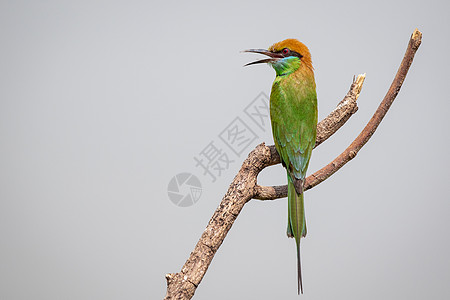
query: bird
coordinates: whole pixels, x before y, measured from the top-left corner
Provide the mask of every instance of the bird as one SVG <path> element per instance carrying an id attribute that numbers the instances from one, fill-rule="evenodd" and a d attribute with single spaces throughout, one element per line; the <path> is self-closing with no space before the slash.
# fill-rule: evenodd
<path id="1" fill-rule="evenodd" d="M 270 115 L 273 137 L 276 149 L 280 156 L 282 165 L 287 170 L 288 194 L 288 220 L 287 233 L 288 237 L 293 237 L 296 243 L 297 257 L 297 294 L 303 293 L 300 252 L 300 246 L 301 238 L 305 237 L 307 233 L 304 203 L 304 184 L 312 150 L 316 140 L 316 129 L 318 116 L 316 86 L 310 51 L 304 44 L 296 39 L 287 39 L 274 44 L 267 49 L 249 49 L 242 52 L 259 53 L 269 57 L 246 64 L 245 66 L 264 63 L 270 64 L 277 73 L 271 89 L 270 98 Z"/>

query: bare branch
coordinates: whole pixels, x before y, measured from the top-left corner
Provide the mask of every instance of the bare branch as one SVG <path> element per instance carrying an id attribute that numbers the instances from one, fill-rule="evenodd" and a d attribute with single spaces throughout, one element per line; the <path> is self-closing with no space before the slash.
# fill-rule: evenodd
<path id="1" fill-rule="evenodd" d="M 348 92 L 342 101 L 340 101 L 335 109 L 325 118 L 317 124 L 317 133 L 316 142 L 314 148 L 319 145 L 335 133 L 338 129 L 342 127 L 353 114 L 357 112 L 358 109 L 357 104 L 357 100 L 360 94 L 365 78 L 366 74 L 360 74 L 353 81 Z M 281 163 L 280 158 L 276 150 L 274 145 L 268 146 L 272 154 L 272 158 L 267 166 L 273 165 Z M 258 196 L 258 193 L 254 194 Z"/>
<path id="2" fill-rule="evenodd" d="M 325 119 L 318 123 L 317 128 L 317 134 L 315 148 L 336 132 L 339 128 L 343 126 L 348 119 L 358 110 L 357 104 L 356 102 L 360 94 L 365 78 L 366 74 L 361 74 L 356 77 L 351 86 L 349 91 L 342 101 L 338 105 Z"/>
<path id="3" fill-rule="evenodd" d="M 347 149 L 326 166 L 308 177 L 305 182 L 304 190 L 307 190 L 319 184 L 328 178 L 356 156 L 359 151 L 368 141 L 374 133 L 389 109 L 400 90 L 415 54 L 421 43 L 422 33 L 416 29 L 413 33 L 409 42 L 406 52 L 395 77 L 387 93 L 369 122 L 358 136 Z M 282 186 L 276 186 L 270 187 L 260 186 L 256 186 L 257 193 L 254 198 L 261 200 L 270 200 L 287 197 L 287 185 Z"/>
<path id="4" fill-rule="evenodd" d="M 264 200 L 286 197 L 287 193 L 287 186 L 266 187 L 257 185 L 257 176 L 265 167 L 280 163 L 280 158 L 274 146 L 267 146 L 263 144 L 257 146 L 244 161 L 239 172 L 234 179 L 199 240 L 194 250 L 182 268 L 180 272 L 166 275 L 167 283 L 167 293 L 164 299 L 191 299 L 207 270 L 215 254 L 225 238 L 232 225 L 247 201 L 253 198 Z M 405 55 L 395 78 L 385 97 L 372 118 L 360 134 L 350 146 L 332 162 L 320 170 L 308 177 L 305 183 L 305 190 L 310 189 L 328 178 L 354 157 L 358 152 L 371 137 L 387 112 L 399 91 L 418 48 L 421 42 L 422 34 L 416 29 L 412 35 Z M 341 127 L 357 109 L 356 102 L 364 80 L 364 75 L 360 75 L 353 83 L 348 94 L 333 112 L 318 124 L 316 146 L 323 142 Z"/>

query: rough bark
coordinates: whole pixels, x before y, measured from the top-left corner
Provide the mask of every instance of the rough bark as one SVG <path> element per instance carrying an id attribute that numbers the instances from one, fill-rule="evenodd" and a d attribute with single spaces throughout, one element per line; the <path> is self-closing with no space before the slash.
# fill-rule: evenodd
<path id="1" fill-rule="evenodd" d="M 239 171 L 212 217 L 187 261 L 178 273 L 166 274 L 167 284 L 167 293 L 164 299 L 191 299 L 207 270 L 214 256 L 243 207 L 250 199 L 271 200 L 286 197 L 287 193 L 287 186 L 280 186 L 266 187 L 257 185 L 257 176 L 265 167 L 280 163 L 280 158 L 274 146 L 266 146 L 263 142 L 253 150 L 244 161 Z M 305 183 L 305 190 L 312 188 L 327 179 L 349 161 L 355 157 L 358 152 L 367 142 L 373 134 L 387 112 L 398 93 L 406 76 L 415 54 L 421 43 L 422 34 L 416 29 L 412 35 L 405 54 L 398 71 L 385 97 L 371 119 L 363 130 L 347 149 L 326 166 L 308 177 Z M 345 98 L 340 102 L 335 110 L 318 124 L 316 147 L 337 131 L 357 110 L 356 102 L 361 90 L 365 75 L 359 75 L 352 85 Z"/>

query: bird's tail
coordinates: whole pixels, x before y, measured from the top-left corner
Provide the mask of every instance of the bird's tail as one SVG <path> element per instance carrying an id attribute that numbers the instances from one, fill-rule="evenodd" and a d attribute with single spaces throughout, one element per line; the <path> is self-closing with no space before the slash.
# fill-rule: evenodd
<path id="1" fill-rule="evenodd" d="M 288 224 L 287 235 L 294 238 L 296 242 L 297 252 L 297 258 L 298 280 L 298 294 L 303 293 L 302 280 L 301 266 L 300 249 L 300 241 L 301 237 L 305 237 L 307 232 L 304 205 L 303 193 L 298 194 L 296 190 L 293 181 L 288 174 Z"/>

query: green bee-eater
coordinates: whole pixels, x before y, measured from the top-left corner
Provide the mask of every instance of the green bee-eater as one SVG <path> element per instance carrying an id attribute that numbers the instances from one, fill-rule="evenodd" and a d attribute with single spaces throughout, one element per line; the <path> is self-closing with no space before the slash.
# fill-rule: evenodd
<path id="1" fill-rule="evenodd" d="M 312 150 L 315 144 L 317 120 L 318 118 L 316 88 L 310 52 L 304 44 L 295 39 L 287 39 L 271 46 L 268 50 L 262 49 L 255 49 L 245 50 L 245 52 L 252 52 L 266 55 L 270 57 L 247 64 L 267 63 L 275 69 L 276 77 L 273 83 L 270 98 L 270 113 L 273 136 L 276 148 L 281 158 L 281 162 L 287 171 L 288 191 L 288 219 L 287 236 L 295 238 L 297 249 L 298 287 L 298 293 L 303 292 L 301 271 L 300 250 L 300 239 L 306 236 L 307 231 L 304 206 L 303 187 Z"/>

